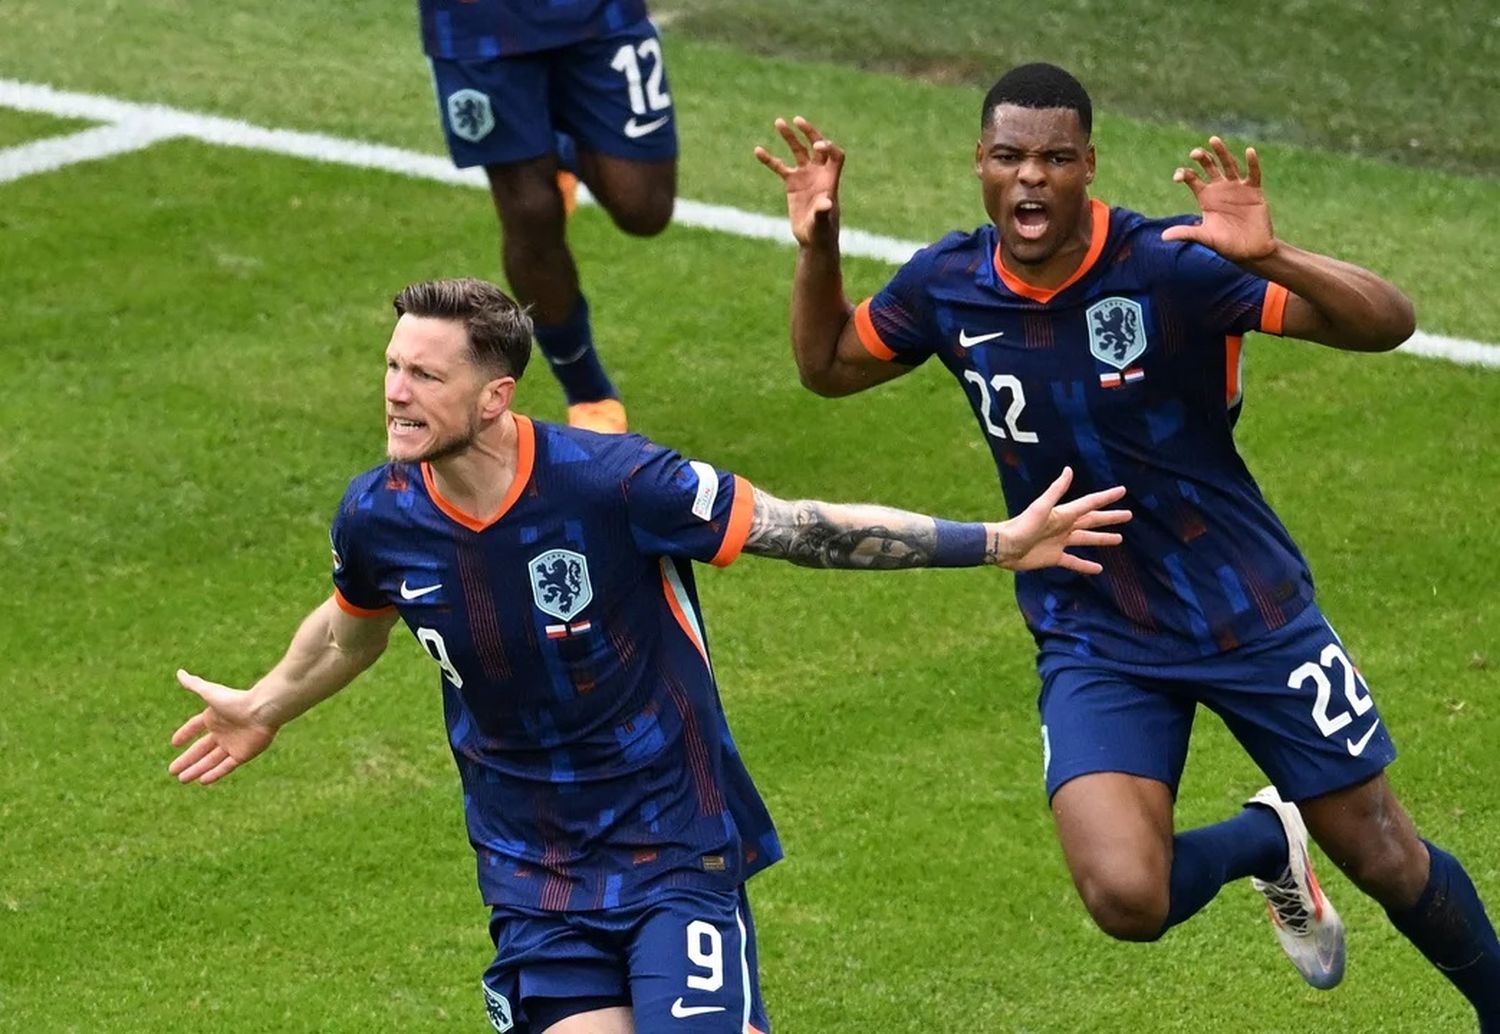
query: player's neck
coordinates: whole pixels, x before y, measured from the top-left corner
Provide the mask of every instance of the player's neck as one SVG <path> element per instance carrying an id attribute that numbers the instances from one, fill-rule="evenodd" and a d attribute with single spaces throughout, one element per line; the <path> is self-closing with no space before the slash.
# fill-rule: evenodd
<path id="1" fill-rule="evenodd" d="M 491 427 L 477 437 L 473 444 L 457 455 L 434 461 L 430 464 L 434 480 L 444 499 L 465 513 L 480 516 L 494 514 L 506 498 L 519 469 L 519 433 L 514 415 L 508 409 Z"/>
<path id="2" fill-rule="evenodd" d="M 1067 282 L 1080 268 L 1090 252 L 1093 238 L 1094 211 L 1091 201 L 1085 197 L 1073 231 L 1063 245 L 1044 261 L 1037 263 L 1022 263 L 1013 254 L 1003 234 L 1001 240 L 1001 253 L 1006 272 L 1030 286 L 1042 290 L 1052 290 Z"/>

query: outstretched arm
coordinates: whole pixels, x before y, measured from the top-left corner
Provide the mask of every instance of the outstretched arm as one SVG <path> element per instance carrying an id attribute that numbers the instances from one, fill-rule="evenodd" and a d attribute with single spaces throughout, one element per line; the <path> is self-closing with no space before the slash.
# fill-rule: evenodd
<path id="1" fill-rule="evenodd" d="M 1197 147 L 1189 155 L 1203 168 L 1203 175 L 1189 168 L 1178 168 L 1173 179 L 1189 186 L 1204 213 L 1201 225 L 1172 227 L 1163 233 L 1163 239 L 1197 240 L 1248 271 L 1285 287 L 1289 291 L 1281 334 L 1354 351 L 1387 351 L 1404 342 L 1416 330 L 1413 305 L 1399 289 L 1367 269 L 1289 245 L 1275 236 L 1262 188 L 1260 160 L 1252 147 L 1245 152 L 1248 176 L 1243 176 L 1237 160 L 1217 135 L 1208 140 L 1214 154 Z"/>
<path id="2" fill-rule="evenodd" d="M 1098 574 L 1101 566 L 1064 551 L 1068 546 L 1116 546 L 1121 540 L 1119 533 L 1094 529 L 1123 523 L 1131 517 L 1130 511 L 1103 509 L 1125 495 L 1122 487 L 1096 492 L 1065 504 L 1058 503 L 1072 481 L 1072 470 L 1067 467 L 1044 493 L 1019 516 L 1006 521 L 980 524 L 957 524 L 906 511 L 879 506 L 831 503 L 809 500 L 785 501 L 755 488 L 750 531 L 743 550 L 751 554 L 787 560 L 808 567 L 867 569 L 995 565 L 1018 571 L 1055 566 L 1085 574 Z"/>
<path id="3" fill-rule="evenodd" d="M 178 682 L 207 705 L 173 733 L 172 746 L 185 748 L 168 768 L 181 782 L 212 783 L 266 750 L 284 724 L 341 690 L 378 658 L 388 644 L 390 631 L 397 619 L 395 613 L 366 618 L 347 615 L 331 597 L 307 616 L 297 630 L 283 659 L 248 691 L 233 689 L 178 670 Z"/>
<path id="4" fill-rule="evenodd" d="M 758 160 L 784 180 L 791 230 L 799 246 L 791 298 L 790 326 L 794 355 L 803 385 L 819 394 L 832 397 L 851 394 L 906 373 L 911 367 L 875 358 L 860 343 L 850 304 L 844 292 L 838 236 L 838 186 L 845 152 L 800 116 L 793 119 L 795 130 L 782 118 L 775 121 L 776 130 L 786 142 L 795 162 L 791 167 L 759 145 L 754 152 Z"/>

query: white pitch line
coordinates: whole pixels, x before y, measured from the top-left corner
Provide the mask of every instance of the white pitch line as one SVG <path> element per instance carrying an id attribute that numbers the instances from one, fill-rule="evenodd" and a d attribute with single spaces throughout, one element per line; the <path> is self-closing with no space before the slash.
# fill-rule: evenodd
<path id="1" fill-rule="evenodd" d="M 44 138 L 0 151 L 0 183 L 10 182 L 31 175 L 51 172 L 76 163 L 101 159 L 139 150 L 176 134 L 159 126 L 129 121 L 108 125 L 98 126 L 67 135 Z"/>
<path id="2" fill-rule="evenodd" d="M 58 90 L 46 85 L 0 78 L 0 106 L 63 117 L 125 124 L 116 130 L 125 134 L 152 131 L 154 140 L 180 136 L 210 143 L 398 174 L 408 177 L 479 188 L 487 186 L 483 173 L 478 169 L 456 170 L 445 157 L 314 133 L 258 127 L 247 122 L 103 96 Z M 673 217 L 676 224 L 791 246 L 793 242 L 784 219 L 689 199 L 678 199 Z M 1411 355 L 1500 370 L 1500 346 L 1419 331 L 1399 351 Z M 843 254 L 900 265 L 923 244 L 847 228 L 840 233 Z M 43 146 L 46 140 L 4 154 Z M 590 202 L 586 191 L 580 190 L 580 203 Z M 102 127 L 98 133 L 117 127 Z"/>

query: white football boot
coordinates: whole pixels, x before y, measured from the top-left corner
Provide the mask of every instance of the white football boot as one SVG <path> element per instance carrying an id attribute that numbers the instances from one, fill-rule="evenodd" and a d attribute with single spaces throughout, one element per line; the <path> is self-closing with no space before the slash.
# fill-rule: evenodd
<path id="1" fill-rule="evenodd" d="M 1343 924 L 1336 910 L 1319 886 L 1307 851 L 1308 833 L 1296 806 L 1282 800 L 1274 787 L 1267 786 L 1249 799 L 1249 804 L 1265 806 L 1273 810 L 1280 820 L 1288 841 L 1289 857 L 1287 871 L 1278 879 L 1270 882 L 1252 877 L 1252 884 L 1266 899 L 1268 912 L 1280 945 L 1307 983 L 1320 990 L 1332 989 L 1343 979 L 1346 955 Z"/>

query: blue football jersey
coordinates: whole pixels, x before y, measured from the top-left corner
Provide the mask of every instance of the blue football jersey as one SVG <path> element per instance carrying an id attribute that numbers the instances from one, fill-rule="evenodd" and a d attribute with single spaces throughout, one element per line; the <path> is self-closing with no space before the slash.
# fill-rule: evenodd
<path id="1" fill-rule="evenodd" d="M 439 493 L 428 465 L 389 463 L 353 479 L 333 524 L 335 598 L 346 611 L 365 616 L 395 610 L 439 666 L 447 732 L 462 782 L 466 819 L 485 902 L 560 911 L 611 908 L 682 888 L 733 889 L 782 854 L 774 827 L 732 740 L 718 694 L 691 568 L 694 559 L 724 566 L 736 557 L 748 536 L 753 491 L 746 481 L 635 436 L 606 436 L 517 417 L 520 465 L 500 511 L 483 519 L 462 512 Z"/>
<path id="2" fill-rule="evenodd" d="M 434 58 L 470 61 L 535 53 L 610 34 L 633 25 L 648 17 L 645 0 L 418 0 L 424 51 Z"/>
<path id="3" fill-rule="evenodd" d="M 1104 566 L 1103 575 L 1088 577 L 1058 569 L 1021 573 L 1015 581 L 1020 608 L 1041 648 L 1134 661 L 1169 662 L 1224 652 L 1284 625 L 1313 600 L 1313 581 L 1299 550 L 1264 498 L 1234 446 L 1233 428 L 1241 409 L 1241 337 L 1252 330 L 1279 334 L 1288 292 L 1196 244 L 1161 240 L 1163 230 L 1191 218 L 1153 219 L 1094 200 L 1092 243 L 1077 273 L 1053 291 L 1033 288 L 1004 268 L 995 226 L 950 235 L 915 255 L 878 294 L 857 306 L 854 320 L 864 347 L 880 358 L 914 365 L 936 355 L 965 389 L 995 460 L 1010 512 L 1020 512 L 1067 465 L 1074 467 L 1076 494 L 1123 483 L 1135 516 L 1119 548 L 1085 551 Z"/>

